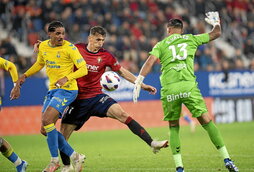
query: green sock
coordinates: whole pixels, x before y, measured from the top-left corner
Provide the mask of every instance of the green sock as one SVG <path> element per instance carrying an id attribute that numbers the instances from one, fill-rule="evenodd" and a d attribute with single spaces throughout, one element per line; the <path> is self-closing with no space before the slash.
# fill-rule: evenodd
<path id="1" fill-rule="evenodd" d="M 180 167 L 179 166 L 183 167 L 183 165 L 181 155 L 180 139 L 179 136 L 179 126 L 173 126 L 175 127 L 170 127 L 170 142 L 171 150 L 173 154 L 173 158 L 175 162 L 176 167 Z"/>
<path id="2" fill-rule="evenodd" d="M 207 131 L 210 138 L 212 142 L 215 146 L 218 149 L 222 148 L 224 145 L 224 143 L 221 135 L 219 131 L 215 125 L 213 121 L 211 121 L 207 124 L 202 125 L 203 128 Z"/>

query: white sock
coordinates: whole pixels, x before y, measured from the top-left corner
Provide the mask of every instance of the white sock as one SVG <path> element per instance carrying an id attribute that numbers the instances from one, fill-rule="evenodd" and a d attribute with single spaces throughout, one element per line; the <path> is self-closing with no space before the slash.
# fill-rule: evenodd
<path id="1" fill-rule="evenodd" d="M 77 154 L 78 153 L 74 151 L 74 152 L 71 154 L 70 159 L 74 160 L 76 158 Z"/>
<path id="2" fill-rule="evenodd" d="M 22 163 L 22 161 L 18 156 L 18 158 L 14 163 L 14 164 L 16 167 Z"/>
<path id="3" fill-rule="evenodd" d="M 59 157 L 51 157 L 51 161 L 58 162 L 59 162 Z"/>

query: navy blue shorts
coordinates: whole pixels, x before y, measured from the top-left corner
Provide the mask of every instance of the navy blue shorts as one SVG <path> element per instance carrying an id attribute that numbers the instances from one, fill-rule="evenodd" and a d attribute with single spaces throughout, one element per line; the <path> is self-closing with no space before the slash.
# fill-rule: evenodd
<path id="1" fill-rule="evenodd" d="M 72 103 L 69 106 L 63 114 L 62 123 L 71 124 L 73 124 L 77 126 L 75 130 L 79 130 L 84 124 L 91 116 L 102 117 L 100 118 L 106 117 L 107 112 L 110 106 L 116 103 L 118 103 L 112 98 L 106 94 L 100 94 L 92 98 L 84 99 L 77 99 Z"/>

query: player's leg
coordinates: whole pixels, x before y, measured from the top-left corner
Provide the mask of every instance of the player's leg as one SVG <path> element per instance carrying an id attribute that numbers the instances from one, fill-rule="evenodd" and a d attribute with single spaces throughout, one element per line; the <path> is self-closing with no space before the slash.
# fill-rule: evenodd
<path id="1" fill-rule="evenodd" d="M 179 119 L 181 115 L 181 110 L 182 104 L 180 100 L 169 101 L 168 96 L 168 95 L 172 95 L 172 92 L 171 91 L 176 89 L 171 89 L 165 90 L 164 88 L 163 92 L 161 100 L 162 100 L 162 104 L 164 113 L 164 119 L 165 121 L 169 121 L 169 126 L 170 136 L 169 141 L 170 139 L 170 145 L 171 151 L 173 155 L 173 159 L 175 164 L 176 170 L 178 172 L 180 172 L 184 170 L 183 161 L 182 163 L 181 148 L 180 136 L 179 129 L 180 131 Z M 175 93 L 173 93 L 173 94 L 177 94 Z"/>
<path id="2" fill-rule="evenodd" d="M 179 124 L 179 120 L 172 120 L 174 121 L 169 121 L 170 137 L 170 145 L 173 156 L 174 161 L 175 163 L 176 171 L 183 171 L 183 165 L 181 153 L 181 146 L 179 132 L 180 128 Z"/>
<path id="3" fill-rule="evenodd" d="M 230 159 L 229 155 L 221 135 L 218 129 L 215 125 L 214 123 L 207 112 L 208 112 L 205 102 L 201 94 L 199 89 L 196 87 L 192 89 L 192 90 L 190 98 L 186 101 L 184 103 L 193 115 L 193 117 L 196 117 L 202 126 L 207 132 L 210 139 L 219 152 L 222 157 L 223 157 L 225 165 L 229 170 L 238 171 L 238 170 Z"/>
<path id="4" fill-rule="evenodd" d="M 210 139 L 216 148 L 218 150 L 224 161 L 226 168 L 228 168 L 229 171 L 237 172 L 238 170 L 238 169 L 234 164 L 230 157 L 220 132 L 214 123 L 209 116 L 208 113 L 204 113 L 199 117 L 197 118 L 200 123 L 202 126 L 207 132 L 210 138 Z"/>
<path id="5" fill-rule="evenodd" d="M 61 123 L 60 131 L 63 135 L 66 140 L 67 142 L 73 132 L 77 126 L 72 124 Z M 61 171 L 62 172 L 70 172 L 74 170 L 74 169 L 70 161 L 70 160 L 69 156 L 64 153 L 61 151 L 60 150 L 60 155 L 63 163 L 64 165 L 64 166 Z"/>
<path id="6" fill-rule="evenodd" d="M 81 99 L 79 100 L 77 99 L 68 106 L 63 115 L 63 117 L 61 123 L 60 131 L 63 135 L 67 141 L 70 137 L 74 130 L 79 130 L 90 117 L 91 112 L 89 110 L 90 108 L 88 107 L 93 106 L 93 98 L 89 99 Z M 73 171 L 73 167 L 71 163 L 70 162 L 70 158 L 66 154 L 61 151 L 60 152 L 61 158 L 64 165 L 64 166 L 61 171 L 64 172 Z M 82 166 L 84 162 L 83 160 L 82 162 L 76 165 L 76 167 L 79 166 L 83 167 Z M 83 159 L 84 161 L 85 157 L 85 155 Z"/>
<path id="7" fill-rule="evenodd" d="M 63 152 L 67 155 L 76 163 L 76 161 L 82 161 L 83 155 L 76 153 L 73 149 L 67 142 L 64 138 L 62 134 L 56 130 L 55 124 L 59 117 L 59 114 L 62 114 L 64 110 L 75 98 L 77 94 L 77 91 L 71 91 L 67 90 L 57 89 L 58 90 L 53 90 L 49 91 L 49 93 L 43 107 L 42 124 L 47 134 L 47 141 L 48 145 L 51 155 L 51 161 L 49 165 L 43 170 L 46 171 L 55 171 L 60 167 L 58 153 L 58 149 Z"/>
<path id="8" fill-rule="evenodd" d="M 51 156 L 51 160 L 49 165 L 43 170 L 44 172 L 55 171 L 60 167 L 58 155 L 58 132 L 56 129 L 55 124 L 58 119 L 59 113 L 56 109 L 50 106 L 47 108 L 44 113 L 43 111 L 42 120 L 42 125 L 44 129 L 46 132 L 47 142 L 48 146 Z"/>
<path id="9" fill-rule="evenodd" d="M 0 152 L 2 152 L 3 156 L 4 156 L 16 166 L 17 172 L 25 172 L 28 164 L 27 163 L 26 161 L 20 159 L 20 158 L 14 151 L 10 144 L 4 139 L 0 137 Z"/>
<path id="10" fill-rule="evenodd" d="M 130 130 L 135 134 L 138 136 L 150 146 L 153 148 L 153 152 L 156 153 L 162 148 L 168 146 L 168 142 L 167 140 L 161 141 L 157 141 L 153 140 L 146 130 L 136 121 L 131 117 L 130 117 L 128 113 L 125 112 L 119 104 L 115 103 L 110 106 L 107 112 L 107 116 L 118 120 L 119 121 L 127 125 Z"/>

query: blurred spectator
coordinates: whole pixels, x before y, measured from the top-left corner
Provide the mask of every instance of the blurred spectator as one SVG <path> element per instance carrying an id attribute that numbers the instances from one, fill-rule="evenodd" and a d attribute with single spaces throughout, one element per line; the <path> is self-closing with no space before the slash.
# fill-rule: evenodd
<path id="1" fill-rule="evenodd" d="M 11 38 L 10 36 L 6 38 L 1 41 L 0 46 L 0 56 L 8 60 L 10 60 L 8 59 L 12 57 L 16 58 L 17 57 L 17 53 L 16 49 L 12 43 L 11 42 Z"/>
<path id="2" fill-rule="evenodd" d="M 226 49 L 216 42 L 214 46 L 208 46 L 198 50 L 195 61 L 195 70 L 222 70 L 221 64 L 225 61 L 230 63 L 230 58 L 241 59 L 243 63 L 242 69 L 250 65 L 254 52 L 253 42 L 254 42 L 254 0 L 216 0 L 212 1 L 198 0 L 180 0 L 176 1 L 172 0 L 106 0 L 49 0 L 45 1 L 41 0 L 0 0 L 0 28 L 4 28 L 12 36 L 31 47 L 37 39 L 43 40 L 48 39 L 46 29 L 42 27 L 53 20 L 60 20 L 65 24 L 67 38 L 72 42 L 82 42 L 87 39 L 89 29 L 95 25 L 101 25 L 107 29 L 109 35 L 107 42 L 109 48 L 119 57 L 119 61 L 123 60 L 124 64 L 134 64 L 133 71 L 137 70 L 135 66 L 140 66 L 144 58 L 144 54 L 149 52 L 155 44 L 165 36 L 165 29 L 167 21 L 172 18 L 184 19 L 184 32 L 194 34 L 204 33 L 208 26 L 204 22 L 204 14 L 208 11 L 219 11 L 221 17 L 222 33 L 221 41 L 225 42 L 236 51 L 236 57 L 229 56 Z M 6 48 L 1 45 L 0 52 L 5 55 Z M 20 64 L 25 64 L 24 59 L 16 57 Z M 155 64 L 153 71 L 158 71 L 157 67 Z M 12 57 L 19 56 L 13 52 Z M 13 47 L 9 48 L 8 51 L 12 51 Z"/>
<path id="3" fill-rule="evenodd" d="M 254 58 L 250 61 L 249 70 L 254 71 Z"/>

